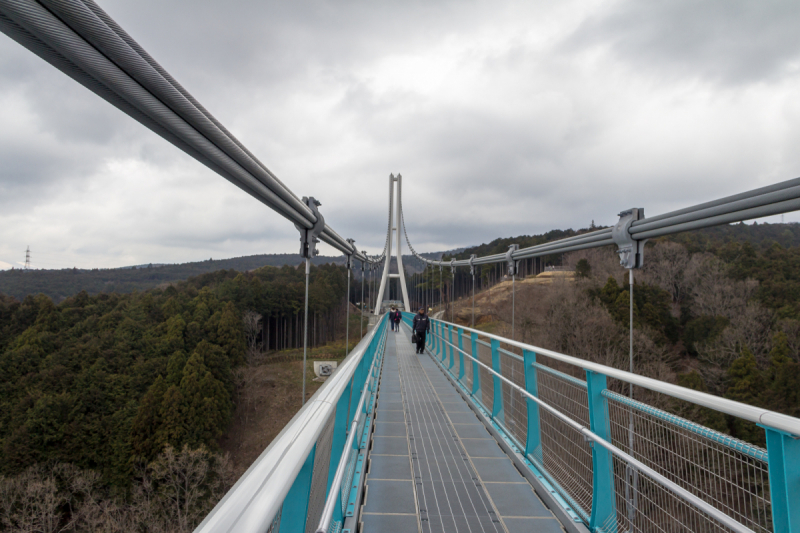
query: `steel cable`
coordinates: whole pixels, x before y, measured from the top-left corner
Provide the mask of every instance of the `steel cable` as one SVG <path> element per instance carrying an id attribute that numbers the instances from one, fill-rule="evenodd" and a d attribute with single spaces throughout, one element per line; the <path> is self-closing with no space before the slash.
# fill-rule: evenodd
<path id="1" fill-rule="evenodd" d="M 41 4 L 32 1 L 0 0 L 0 30 L 127 114 L 230 181 L 246 192 L 299 226 L 310 228 L 316 220 L 310 209 L 279 180 L 193 98 L 92 0 L 42 0 Z M 371 262 L 327 225 L 319 238 L 345 253 Z"/>
<path id="2" fill-rule="evenodd" d="M 630 225 L 629 234 L 633 240 L 640 241 L 686 231 L 758 218 L 800 210 L 800 178 L 791 180 L 701 204 L 662 215 L 634 221 Z M 615 244 L 612 227 L 603 229 L 517 250 L 512 255 L 513 260 L 519 260 L 606 246 Z M 505 254 L 494 254 L 476 258 L 471 264 L 482 265 L 502 262 L 506 260 Z M 427 260 L 414 251 L 415 256 L 432 265 L 446 266 L 452 263 Z M 470 266 L 470 260 L 459 260 L 452 262 L 453 266 Z M 404 230 L 409 247 L 413 251 L 403 222 Z"/>

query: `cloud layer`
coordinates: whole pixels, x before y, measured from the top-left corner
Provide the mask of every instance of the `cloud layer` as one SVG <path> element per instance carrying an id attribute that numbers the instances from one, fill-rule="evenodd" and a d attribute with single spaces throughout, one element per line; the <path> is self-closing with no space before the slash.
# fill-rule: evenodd
<path id="1" fill-rule="evenodd" d="M 101 5 L 177 79 L 296 193 L 321 198 L 326 222 L 373 253 L 384 245 L 388 173 L 403 173 L 406 223 L 416 250 L 430 251 L 480 243 L 497 237 L 613 222 L 618 211 L 635 205 L 655 214 L 800 175 L 800 99 L 800 6 L 795 2 L 586 1 L 544 2 L 249 2 L 114 0 Z M 24 261 L 25 248 L 30 244 L 35 268 L 104 267 L 297 250 L 294 226 L 0 34 L 0 268 Z"/>

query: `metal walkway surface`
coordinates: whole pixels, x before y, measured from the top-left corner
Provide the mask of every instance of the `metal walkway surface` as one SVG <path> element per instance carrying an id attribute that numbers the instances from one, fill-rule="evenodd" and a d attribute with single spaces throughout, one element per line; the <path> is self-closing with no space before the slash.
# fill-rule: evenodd
<path id="1" fill-rule="evenodd" d="M 400 333 L 389 333 L 380 384 L 374 430 L 369 458 L 365 500 L 362 510 L 363 531 L 400 533 L 413 532 L 494 532 L 517 533 L 526 532 L 561 533 L 561 524 L 543 504 L 500 447 L 428 354 L 417 355 L 410 341 L 410 332 L 404 324 Z"/>

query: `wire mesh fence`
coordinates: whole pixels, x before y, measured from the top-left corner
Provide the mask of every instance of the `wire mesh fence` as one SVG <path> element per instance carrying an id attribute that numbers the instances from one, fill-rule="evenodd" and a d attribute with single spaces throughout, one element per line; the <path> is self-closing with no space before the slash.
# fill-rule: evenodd
<path id="1" fill-rule="evenodd" d="M 351 451 L 340 490 L 340 502 L 343 516 L 346 511 L 355 470 L 355 467 L 358 456 L 359 455 Z"/>
<path id="2" fill-rule="evenodd" d="M 481 393 L 481 400 L 485 408 L 491 413 L 493 409 L 494 389 L 493 376 L 484 366 L 479 366 L 480 387 Z M 482 363 L 490 368 L 492 367 L 491 346 L 480 339 L 477 343 L 478 353 L 478 360 Z"/>
<path id="3" fill-rule="evenodd" d="M 321 517 L 327 494 L 327 485 L 329 474 L 332 441 L 335 417 L 335 408 L 328 419 L 316 442 L 313 472 L 308 504 L 308 508 L 305 533 L 314 533 Z"/>
<path id="4" fill-rule="evenodd" d="M 773 533 L 767 450 L 614 392 L 620 388 L 616 379 L 602 393 L 604 412 L 594 423 L 607 424 L 609 443 L 615 447 L 608 474 L 613 484 L 614 511 L 602 527 L 605 531 L 653 533 L 702 532 L 724 532 L 733 531 L 716 512 L 702 510 L 701 500 L 756 533 Z M 538 410 L 538 446 L 532 447 L 533 461 L 553 487 L 585 522 L 589 523 L 594 498 L 592 438 L 541 406 Z M 579 377 L 585 371 L 580 367 L 552 361 L 545 356 L 535 363 L 538 399 L 584 428 L 591 428 L 587 382 Z M 496 420 L 519 445 L 526 446 L 529 433 L 524 359 L 508 350 L 499 347 L 500 375 L 512 383 L 501 382 L 503 419 Z M 486 367 L 493 368 L 491 345 L 482 339 L 476 342 L 483 407 L 493 411 L 495 376 Z M 472 389 L 472 344 L 469 333 L 462 334 L 465 372 L 464 385 Z M 639 471 L 616 454 L 628 454 L 654 471 Z M 671 481 L 699 499 L 680 495 L 669 488 Z M 456 363 L 451 372 L 458 374 L 461 366 Z"/>
<path id="5" fill-rule="evenodd" d="M 464 380 L 469 391 L 471 391 L 473 386 L 473 362 L 466 354 L 464 357 Z M 472 347 L 471 336 L 468 334 L 462 334 L 463 351 L 471 357 L 472 357 Z"/>
<path id="6" fill-rule="evenodd" d="M 573 500 L 579 507 L 579 513 L 587 520 L 591 510 L 593 489 L 592 484 L 593 471 L 591 446 L 578 431 L 547 411 L 540 409 L 541 458 L 537 457 L 545 469 L 556 481 L 567 498 Z M 586 427 L 590 426 L 587 389 L 557 374 L 540 370 L 537 374 L 537 386 L 540 399 Z"/>
<path id="7" fill-rule="evenodd" d="M 766 450 L 751 445 L 662 411 L 613 393 L 606 393 L 612 443 L 667 478 L 758 533 L 772 532 Z M 634 529 L 644 527 L 667 531 L 676 523 L 691 527 L 703 527 L 694 531 L 715 531 L 728 529 L 690 506 L 685 505 L 676 495 L 656 488 L 653 482 L 639 477 L 641 487 L 637 487 L 624 462 L 615 462 L 615 476 L 618 494 L 623 496 L 623 506 L 636 516 L 632 520 L 627 513 L 619 513 L 623 521 L 627 520 Z M 638 496 L 639 504 L 635 506 L 634 494 Z"/>
<path id="8" fill-rule="evenodd" d="M 731 532 L 732 530 L 674 494 L 657 481 L 642 473 L 632 472 L 624 460 L 614 456 L 613 461 L 613 470 L 616 506 L 616 515 L 609 518 L 603 529 L 609 531 L 652 533 L 656 532 L 669 533 Z"/>
<path id="9" fill-rule="evenodd" d="M 519 390 L 507 383 L 503 382 L 502 387 L 503 402 L 505 417 L 504 423 L 507 429 L 520 445 L 524 446 L 527 438 L 527 399 Z M 500 354 L 501 374 L 523 389 L 525 384 L 524 362 L 517 356 L 501 349 Z"/>

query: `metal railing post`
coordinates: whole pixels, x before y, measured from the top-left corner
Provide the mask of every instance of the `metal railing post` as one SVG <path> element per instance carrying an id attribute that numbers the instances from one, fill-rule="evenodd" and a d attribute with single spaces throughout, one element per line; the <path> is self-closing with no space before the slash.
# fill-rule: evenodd
<path id="1" fill-rule="evenodd" d="M 437 324 L 435 320 L 431 320 L 431 350 L 434 355 L 438 353 L 438 347 L 437 328 Z"/>
<path id="2" fill-rule="evenodd" d="M 502 389 L 502 381 L 497 375 L 493 375 L 493 395 L 492 418 L 501 422 L 504 422 L 504 413 Z M 495 339 L 491 339 L 492 369 L 499 374 L 502 374 L 499 349 L 500 342 Z"/>
<path id="3" fill-rule="evenodd" d="M 430 331 L 425 332 L 426 337 L 425 339 L 425 343 L 426 347 L 430 350 L 432 346 L 432 340 L 433 334 L 432 336 L 433 329 L 431 325 Z"/>
<path id="4" fill-rule="evenodd" d="M 541 464 L 543 460 L 541 446 L 541 436 L 539 412 L 539 407 L 537 403 L 529 398 L 526 398 L 527 404 L 527 433 L 525 453 L 526 457 L 533 457 Z M 536 353 L 524 349 L 523 354 L 525 373 L 525 389 L 532 395 L 538 398 L 538 387 L 536 363 Z"/>
<path id="5" fill-rule="evenodd" d="M 316 448 L 316 445 L 314 445 L 286 496 L 282 505 L 280 527 L 279 533 L 304 533 L 306 528 L 306 524 Z"/>
<path id="6" fill-rule="evenodd" d="M 472 374 L 473 380 L 471 395 L 480 400 L 482 397 L 480 385 L 480 379 L 479 366 L 476 360 L 478 359 L 478 334 L 474 331 L 470 333 L 471 339 L 471 353 L 473 358 L 472 363 Z"/>
<path id="7" fill-rule="evenodd" d="M 612 524 L 611 528 L 604 530 L 606 533 L 614 533 L 616 529 L 616 508 L 613 472 L 612 454 L 609 450 L 594 443 L 592 449 L 593 493 L 591 514 L 589 528 L 594 531 Z M 611 441 L 607 402 L 601 392 L 607 388 L 607 380 L 605 375 L 587 370 L 586 375 L 590 424 L 591 431 L 606 441 Z"/>
<path id="8" fill-rule="evenodd" d="M 772 507 L 773 533 L 800 533 L 800 438 L 785 432 L 763 426 L 766 432 L 768 459 L 769 484 Z"/>
<path id="9" fill-rule="evenodd" d="M 463 329 L 458 327 L 458 337 L 459 359 L 459 368 L 458 381 L 462 383 L 465 373 L 464 363 L 463 342 Z"/>
<path id="10" fill-rule="evenodd" d="M 453 336 L 453 329 L 452 325 L 448 325 L 448 336 L 449 344 L 450 360 L 449 369 L 452 375 L 452 369 L 455 363 L 454 357 Z"/>
<path id="11" fill-rule="evenodd" d="M 439 344 L 439 356 L 443 364 L 447 356 L 447 348 L 444 341 L 444 333 L 445 327 L 443 322 L 439 322 L 437 340 Z"/>

